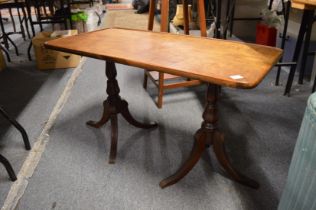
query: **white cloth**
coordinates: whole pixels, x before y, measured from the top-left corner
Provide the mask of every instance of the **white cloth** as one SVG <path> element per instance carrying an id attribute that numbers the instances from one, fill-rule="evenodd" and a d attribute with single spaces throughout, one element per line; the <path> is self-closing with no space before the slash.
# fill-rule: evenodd
<path id="1" fill-rule="evenodd" d="M 277 11 L 282 11 L 282 4 L 282 0 L 277 0 L 273 0 L 272 7 L 271 9 Z M 269 5 L 271 0 L 267 0 L 267 5 Z M 289 0 L 283 0 L 284 2 L 286 2 Z"/>

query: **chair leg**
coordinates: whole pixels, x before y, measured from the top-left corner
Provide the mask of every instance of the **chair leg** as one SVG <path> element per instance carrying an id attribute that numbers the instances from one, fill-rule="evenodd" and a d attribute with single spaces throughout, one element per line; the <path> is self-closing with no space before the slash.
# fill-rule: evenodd
<path id="1" fill-rule="evenodd" d="M 229 36 L 232 37 L 233 33 L 234 23 L 235 9 L 236 1 L 233 2 L 231 17 L 231 20 L 229 26 Z"/>
<path id="2" fill-rule="evenodd" d="M 11 60 L 8 50 L 0 44 L 0 49 L 2 49 L 2 50 L 5 54 L 7 58 L 8 62 L 11 62 Z"/>
<path id="3" fill-rule="evenodd" d="M 232 3 L 231 0 L 228 0 L 226 6 L 226 20 L 223 31 L 223 38 L 226 39 L 227 39 L 227 34 L 228 28 L 230 24 L 230 18 L 231 20 L 230 16 L 232 12 L 231 11 L 232 7 Z"/>
<path id="4" fill-rule="evenodd" d="M 158 100 L 157 104 L 158 108 L 162 108 L 163 101 L 164 85 L 164 73 L 159 72 L 158 90 Z"/>
<path id="5" fill-rule="evenodd" d="M 22 37 L 24 40 L 25 42 L 26 38 L 25 31 L 23 24 L 23 22 L 19 8 L 17 8 L 18 16 L 20 27 L 21 32 L 22 36 Z"/>
<path id="6" fill-rule="evenodd" d="M 162 5 L 161 8 L 161 14 L 160 31 L 163 32 L 168 32 L 169 28 L 169 0 L 162 0 L 161 5 Z"/>
<path id="7" fill-rule="evenodd" d="M 14 33 L 15 32 L 17 32 L 16 29 L 15 21 L 12 13 L 12 10 L 13 9 L 9 8 L 9 12 L 12 23 Z"/>
<path id="8" fill-rule="evenodd" d="M 307 28 L 305 36 L 305 39 L 303 45 L 302 53 L 301 64 L 299 70 L 299 77 L 298 84 L 303 84 L 304 75 L 306 64 L 309 48 L 311 35 L 312 31 L 312 27 L 314 22 L 314 19 L 312 18 L 310 19 L 309 19 L 306 26 Z"/>
<path id="9" fill-rule="evenodd" d="M 304 10 L 303 14 L 299 31 L 298 35 L 294 52 L 292 59 L 292 62 L 296 62 L 298 61 L 301 50 L 301 48 L 306 31 L 307 28 L 306 27 L 309 19 L 312 18 L 313 18 L 314 12 L 313 10 Z M 291 66 L 286 85 L 284 93 L 284 95 L 290 95 L 290 93 L 291 89 L 295 74 L 296 69 L 296 65 L 292 65 L 294 66 Z"/>
<path id="10" fill-rule="evenodd" d="M 289 19 L 289 14 L 291 5 L 290 1 L 289 1 L 285 3 L 284 0 L 282 0 L 282 5 L 283 9 L 282 9 L 284 13 L 284 26 L 282 35 L 281 48 L 282 49 L 284 50 L 286 41 L 287 39 L 287 31 Z M 277 70 L 277 74 L 275 84 L 277 86 L 279 85 L 279 81 L 281 72 L 281 66 L 279 66 Z M 283 55 L 278 62 L 282 63 L 283 59 Z"/>
<path id="11" fill-rule="evenodd" d="M 144 74 L 143 87 L 145 89 L 147 89 L 148 77 L 147 72 L 148 71 L 144 70 Z"/>
<path id="12" fill-rule="evenodd" d="M 19 130 L 22 136 L 24 142 L 25 148 L 26 150 L 30 150 L 31 148 L 27 133 L 26 132 L 24 128 L 15 120 L 11 118 L 10 117 L 1 106 L 0 108 L 0 112 L 4 118 L 8 120 L 17 130 Z"/>
<path id="13" fill-rule="evenodd" d="M 31 37 L 28 24 L 28 18 L 27 14 L 25 10 L 26 9 L 22 7 L 22 13 L 23 15 L 22 22 L 24 22 L 26 31 L 29 39 L 31 39 Z"/>
<path id="14" fill-rule="evenodd" d="M 201 35 L 202 37 L 206 37 L 207 35 L 206 26 L 205 11 L 204 0 L 198 0 L 198 8 L 199 20 Z"/>
<path id="15" fill-rule="evenodd" d="M 312 89 L 312 93 L 315 92 L 316 86 L 316 76 L 315 76 L 313 85 Z"/>
<path id="16" fill-rule="evenodd" d="M 31 51 L 32 45 L 32 40 L 31 40 L 29 45 L 28 48 L 28 52 L 27 50 L 28 54 L 29 61 L 32 61 Z"/>
<path id="17" fill-rule="evenodd" d="M 0 161 L 4 166 L 6 169 L 9 176 L 11 180 L 12 181 L 16 181 L 17 179 L 17 178 L 13 169 L 10 163 L 5 157 L 0 154 Z"/>
<path id="18" fill-rule="evenodd" d="M 155 0 L 150 0 L 149 5 L 149 17 L 147 29 L 150 31 L 154 30 L 153 29 L 154 22 L 155 8 Z"/>
<path id="19" fill-rule="evenodd" d="M 186 0 L 182 0 L 183 8 L 184 24 L 184 34 L 189 35 L 189 20 L 188 5 L 188 1 Z"/>

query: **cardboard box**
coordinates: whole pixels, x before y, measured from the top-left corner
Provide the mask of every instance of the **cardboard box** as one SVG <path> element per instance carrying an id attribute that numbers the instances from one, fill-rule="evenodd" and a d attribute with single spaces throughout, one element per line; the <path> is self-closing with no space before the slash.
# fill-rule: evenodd
<path id="1" fill-rule="evenodd" d="M 72 68 L 77 67 L 80 62 L 81 58 L 81 56 L 76 55 L 53 50 L 46 49 L 43 44 L 47 41 L 54 39 L 71 35 L 75 35 L 78 33 L 77 30 L 70 30 L 68 31 L 43 32 L 38 33 L 32 40 L 32 42 L 34 49 L 37 64 L 37 68 L 40 70 L 55 69 Z M 53 33 L 53 37 L 51 36 Z"/>
<path id="2" fill-rule="evenodd" d="M 6 68 L 6 63 L 2 50 L 0 50 L 0 72 Z"/>

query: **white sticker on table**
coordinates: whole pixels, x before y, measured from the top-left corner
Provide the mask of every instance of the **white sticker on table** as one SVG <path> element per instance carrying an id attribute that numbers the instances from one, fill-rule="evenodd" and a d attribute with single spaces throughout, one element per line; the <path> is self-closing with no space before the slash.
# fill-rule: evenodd
<path id="1" fill-rule="evenodd" d="M 229 77 L 235 80 L 243 79 L 244 77 L 240 75 L 232 75 Z"/>

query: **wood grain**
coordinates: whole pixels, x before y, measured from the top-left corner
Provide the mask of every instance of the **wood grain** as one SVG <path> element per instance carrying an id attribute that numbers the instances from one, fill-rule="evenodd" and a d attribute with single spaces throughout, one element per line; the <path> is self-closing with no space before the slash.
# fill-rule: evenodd
<path id="1" fill-rule="evenodd" d="M 252 88 L 259 84 L 259 83 L 279 59 L 282 53 L 281 49 L 258 45 L 224 40 L 195 37 L 183 35 L 177 35 L 166 33 L 112 28 L 101 30 L 69 37 L 52 40 L 44 43 L 47 48 L 76 54 L 104 60 L 110 60 L 119 63 L 176 75 L 199 80 L 219 85 L 241 88 Z M 243 77 L 239 79 L 233 79 L 234 74 Z"/>
<path id="2" fill-rule="evenodd" d="M 292 0 L 292 3 L 300 4 L 304 4 L 308 6 L 308 5 L 311 6 L 316 6 L 316 0 Z"/>
<path id="3" fill-rule="evenodd" d="M 291 5 L 291 7 L 296 9 L 303 10 L 315 10 L 316 6 L 312 5 L 303 4 L 303 3 L 292 2 Z"/>

